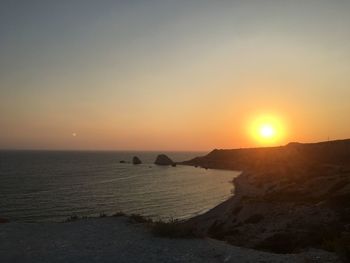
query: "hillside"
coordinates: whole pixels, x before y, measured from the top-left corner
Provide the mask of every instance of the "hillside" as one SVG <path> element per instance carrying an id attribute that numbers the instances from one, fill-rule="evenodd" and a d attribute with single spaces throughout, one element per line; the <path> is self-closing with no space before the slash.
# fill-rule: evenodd
<path id="1" fill-rule="evenodd" d="M 182 163 L 206 168 L 240 170 L 244 172 L 234 180 L 235 190 L 235 195 L 227 201 L 208 212 L 184 223 L 199 235 L 207 235 L 218 239 L 225 240 L 231 244 L 282 253 L 290 253 L 313 247 L 332 251 L 349 258 L 350 245 L 350 140 L 341 140 L 309 144 L 293 143 L 279 147 L 229 150 L 215 150 L 206 155 Z"/>
<path id="2" fill-rule="evenodd" d="M 276 147 L 256 148 L 221 150 L 215 149 L 207 155 L 202 157 L 198 157 L 188 161 L 183 162 L 182 164 L 197 166 L 207 168 L 237 170 L 259 170 L 267 168 L 271 168 L 275 169 L 278 167 L 282 168 L 300 166 L 304 167 L 316 164 L 350 165 L 350 139 L 345 140 L 340 140 L 315 143 L 290 143 L 285 146 Z"/>

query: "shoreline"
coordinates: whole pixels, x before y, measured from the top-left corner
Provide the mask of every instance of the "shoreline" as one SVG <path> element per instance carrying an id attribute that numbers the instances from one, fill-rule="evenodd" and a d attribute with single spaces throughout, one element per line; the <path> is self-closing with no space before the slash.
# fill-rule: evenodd
<path id="1" fill-rule="evenodd" d="M 152 257 L 153 262 L 177 262 L 178 257 L 185 257 L 179 262 L 186 262 L 191 258 L 190 262 L 211 262 L 220 258 L 219 262 L 236 262 L 237 257 L 246 262 L 258 262 L 259 260 L 269 262 L 298 262 L 302 263 L 306 260 L 313 262 L 340 262 L 337 255 L 323 250 L 309 248 L 291 253 L 276 253 L 250 247 L 243 244 L 235 244 L 213 232 L 220 229 L 219 219 L 225 221 L 232 211 L 237 208 L 248 193 L 257 194 L 256 189 L 251 189 L 250 180 L 254 179 L 254 175 L 243 171 L 239 176 L 235 177 L 233 181 L 235 188 L 235 195 L 204 213 L 186 220 L 179 222 L 180 228 L 184 227 L 191 229 L 196 226 L 195 237 L 180 237 L 168 236 L 159 237 L 153 234 L 148 220 L 142 217 L 131 219 L 132 215 L 100 216 L 100 218 L 78 218 L 64 222 L 20 223 L 12 222 L 5 224 L 0 224 L 0 234 L 9 244 L 0 243 L 0 256 L 6 259 L 2 262 L 11 262 L 19 256 L 1 251 L 19 251 L 22 258 L 33 258 L 33 260 L 20 260 L 24 262 L 36 262 L 34 254 L 51 262 L 64 262 L 72 260 L 76 262 L 96 262 L 105 261 L 107 253 L 111 257 L 118 258 L 119 262 L 139 262 L 139 259 L 132 256 L 134 247 L 146 247 L 152 251 L 147 251 L 143 257 Z M 109 230 L 114 227 L 126 231 L 126 236 L 120 235 L 120 231 L 113 237 L 104 237 L 106 230 L 100 231 L 105 228 Z M 36 245 L 32 245 L 33 239 L 22 238 L 21 244 L 30 248 L 18 247 L 13 239 L 13 235 L 30 236 L 35 239 Z M 175 246 L 181 247 L 181 251 L 177 251 L 175 255 L 169 255 L 169 250 Z M 92 253 L 96 259 L 97 255 L 99 260 L 95 261 L 84 257 L 84 253 Z M 78 248 L 69 247 L 83 241 L 86 248 Z M 64 253 L 64 261 L 55 261 L 52 257 L 59 257 L 60 253 Z M 128 247 L 122 249 L 116 248 L 126 241 L 130 243 Z M 48 243 L 50 253 L 42 250 L 42 245 Z M 208 249 L 213 249 L 214 253 L 207 253 L 205 259 L 201 255 Z M 65 238 L 57 237 L 58 232 L 65 233 Z M 197 250 L 198 246 L 204 246 L 205 250 Z M 106 243 L 115 245 L 111 247 L 105 247 Z M 196 255 L 188 255 L 188 249 L 193 253 Z M 57 242 L 63 247 L 57 249 Z M 166 252 L 158 256 L 158 251 Z M 128 255 L 124 258 L 120 258 L 124 253 Z M 213 231 L 213 224 L 217 226 Z M 87 247 L 90 252 L 84 251 Z M 86 233 L 90 230 L 94 233 Z M 84 237 L 90 240 L 84 241 Z M 43 237 L 42 232 L 46 233 Z"/>
<path id="2" fill-rule="evenodd" d="M 135 234 L 135 226 L 144 233 L 133 241 L 123 236 L 111 236 L 107 242 L 123 243 L 126 239 L 142 248 L 157 240 L 181 247 L 185 242 L 194 242 L 178 255 L 173 255 L 175 258 L 207 241 L 214 246 L 224 246 L 231 255 L 228 259 L 221 257 L 221 262 L 235 262 L 236 253 L 243 253 L 242 259 L 246 262 L 257 262 L 257 255 L 260 260 L 271 262 L 304 262 L 308 260 L 312 262 L 345 262 L 348 258 L 350 230 L 350 210 L 348 206 L 350 199 L 350 139 L 345 146 L 327 143 L 307 145 L 294 144 L 276 148 L 232 150 L 215 150 L 205 156 L 181 163 L 182 164 L 214 169 L 243 170 L 233 181 L 235 191 L 233 196 L 204 213 L 183 221 L 167 223 L 160 222 L 161 230 L 161 238 L 154 235 L 147 219 L 140 217 L 136 224 L 125 224 L 126 218 L 92 218 L 64 223 L 34 223 L 30 224 L 20 223 L 0 224 L 0 236 L 10 240 L 9 250 L 18 250 L 12 237 L 14 233 L 25 237 L 24 243 L 30 246 L 30 240 L 27 236 L 38 238 L 40 244 L 47 242 L 46 238 L 50 238 L 49 243 L 57 240 L 55 232 L 58 225 L 69 235 L 68 240 L 78 238 L 77 242 L 87 236 L 98 251 L 103 249 L 104 232 L 99 228 L 121 227 L 131 235 Z M 206 258 L 202 258 L 201 251 L 192 262 L 212 262 L 217 257 L 215 253 Z M 46 228 L 45 239 L 37 232 L 31 228 Z M 156 258 L 157 262 L 173 262 L 174 258 Z M 92 236 L 84 233 L 86 225 L 93 232 Z M 6 244 L 2 243 L 0 247 L 0 253 L 4 253 Z M 40 255 L 48 256 L 45 251 L 35 251 Z M 20 248 L 22 254 L 27 255 L 25 248 Z M 126 248 L 131 258 L 131 247 Z M 165 249 L 159 243 L 156 249 Z M 69 229 L 72 224 L 77 230 Z M 153 255 L 145 252 L 145 257 Z M 77 256 L 69 254 L 68 257 Z M 101 255 L 105 260 L 105 255 Z"/>
<path id="3" fill-rule="evenodd" d="M 190 219 L 184 224 L 199 235 L 203 235 L 222 240 L 234 245 L 278 253 L 288 253 L 301 251 L 311 248 L 317 248 L 338 253 L 346 262 L 350 255 L 350 210 L 348 205 L 350 201 L 350 140 L 337 141 L 309 144 L 302 144 L 294 143 L 279 147 L 229 150 L 214 150 L 207 155 L 183 162 L 183 164 L 212 169 L 227 169 L 236 170 L 240 169 L 244 171 L 235 180 L 235 195 L 225 202 L 215 207 L 206 213 Z"/>
<path id="4" fill-rule="evenodd" d="M 19 169 L 15 165 L 17 156 L 4 156 L 4 164 L 9 166 L 9 171 L 4 170 L 4 174 L 1 178 L 4 202 L 0 213 L 0 217 L 19 222 L 32 222 L 63 221 L 72 215 L 85 216 L 97 216 L 101 213 L 111 215 L 120 210 L 128 214 L 138 213 L 155 218 L 180 218 L 186 219 L 205 212 L 231 196 L 231 191 L 233 187 L 230 182 L 237 173 L 217 171 L 208 171 L 187 166 L 167 167 L 151 164 L 148 160 L 155 159 L 153 155 L 146 157 L 141 156 L 145 163 L 140 165 L 124 164 L 118 160 L 127 159 L 122 156 L 110 155 L 93 155 L 66 155 L 58 157 L 42 155 L 39 159 L 31 155 L 20 156 L 17 161 Z M 74 169 L 81 169 L 81 174 L 73 175 Z M 73 164 L 61 167 L 64 160 Z M 14 184 L 18 181 L 24 182 L 18 187 Z M 52 177 L 52 183 L 50 175 L 61 174 L 63 175 Z M 182 160 L 193 157 L 184 155 Z M 71 181 L 78 187 L 71 187 Z M 36 160 L 32 165 L 31 160 Z M 219 176 L 213 178 L 213 174 Z M 40 184 L 35 183 L 37 180 Z"/>

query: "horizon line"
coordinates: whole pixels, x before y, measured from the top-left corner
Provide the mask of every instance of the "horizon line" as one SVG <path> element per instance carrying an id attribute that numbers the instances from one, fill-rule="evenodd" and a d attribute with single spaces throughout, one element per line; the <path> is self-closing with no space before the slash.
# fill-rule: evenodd
<path id="1" fill-rule="evenodd" d="M 35 148 L 0 148 L 0 151 L 66 151 L 79 152 L 77 151 L 84 152 L 82 151 L 89 152 L 144 152 L 211 152 L 211 151 L 220 149 L 222 150 L 245 149 L 256 148 L 260 148 L 281 147 L 286 146 L 292 143 L 307 144 L 313 144 L 330 142 L 350 140 L 350 136 L 346 138 L 336 139 L 311 142 L 307 142 L 291 141 L 285 144 L 281 145 L 259 146 L 236 147 L 234 148 L 223 148 L 215 147 L 208 150 L 209 149 L 203 150 L 187 150 L 183 149 L 179 150 L 175 150 L 163 149 L 164 150 L 156 149 L 147 150 L 137 149 L 55 149 Z"/>
<path id="2" fill-rule="evenodd" d="M 38 148 L 31 149 L 29 148 L 0 148 L 0 151 L 61 151 L 82 152 L 207 152 L 212 150 L 150 150 L 130 149 L 48 149 L 42 148 L 44 149 Z"/>

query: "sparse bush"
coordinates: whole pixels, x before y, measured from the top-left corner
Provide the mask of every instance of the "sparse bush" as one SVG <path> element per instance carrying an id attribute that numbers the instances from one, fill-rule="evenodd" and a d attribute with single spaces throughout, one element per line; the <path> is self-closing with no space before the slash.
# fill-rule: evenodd
<path id="1" fill-rule="evenodd" d="M 295 252 L 298 247 L 299 247 L 298 240 L 294 234 L 290 233 L 277 233 L 267 238 L 254 247 L 258 249 L 269 251 L 277 253 L 291 253 Z"/>
<path id="2" fill-rule="evenodd" d="M 236 228 L 232 228 L 230 229 L 224 233 L 227 235 L 225 236 L 235 236 L 241 233 L 242 232 L 238 229 Z M 228 237 L 225 237 L 225 238 L 226 239 Z"/>
<path id="3" fill-rule="evenodd" d="M 333 226 L 328 228 L 324 228 L 314 225 L 316 226 L 309 226 L 308 230 L 300 231 L 291 230 L 284 232 L 276 233 L 269 237 L 264 240 L 255 246 L 256 249 L 259 249 L 269 251 L 276 253 L 294 253 L 301 249 L 311 247 L 318 248 L 337 253 L 341 257 L 349 259 L 350 257 L 350 239 L 349 235 L 345 237 L 345 235 L 341 235 L 339 231 L 336 226 Z"/>
<path id="4" fill-rule="evenodd" d="M 126 214 L 120 211 L 118 212 L 117 212 L 111 216 L 115 217 L 119 217 L 126 216 Z"/>
<path id="5" fill-rule="evenodd" d="M 260 214 L 255 214 L 251 216 L 244 221 L 244 223 L 250 224 L 254 224 L 258 223 L 265 218 L 264 217 L 264 216 Z"/>
<path id="6" fill-rule="evenodd" d="M 182 224 L 177 220 L 172 219 L 169 222 L 159 221 L 154 222 L 152 226 L 152 233 L 156 236 L 160 237 L 175 238 L 190 238 L 199 237 L 194 234 L 194 233 L 191 227 Z"/>
<path id="7" fill-rule="evenodd" d="M 274 190 L 276 187 L 276 185 L 272 185 L 267 188 L 266 192 L 270 192 Z"/>
<path id="8" fill-rule="evenodd" d="M 336 236 L 331 238 L 323 240 L 322 248 L 329 251 L 334 252 L 342 259 L 343 259 L 345 263 L 350 261 L 350 237 L 348 236 Z"/>
<path id="9" fill-rule="evenodd" d="M 208 234 L 210 237 L 222 240 L 225 238 L 226 234 L 226 233 L 223 228 L 224 223 L 220 222 L 217 220 L 209 227 L 208 232 Z"/>
<path id="10" fill-rule="evenodd" d="M 237 214 L 238 216 L 238 214 L 242 209 L 244 207 L 241 206 L 236 207 L 233 211 L 232 214 L 236 216 Z"/>
<path id="11" fill-rule="evenodd" d="M 141 215 L 137 214 L 131 214 L 129 217 L 129 221 L 132 223 L 151 223 L 152 221 L 152 220 Z"/>
<path id="12" fill-rule="evenodd" d="M 76 221 L 80 218 L 76 215 L 71 215 L 71 216 L 67 218 L 64 222 L 71 222 Z"/>
<path id="13" fill-rule="evenodd" d="M 348 183 L 348 181 L 346 180 L 342 180 L 340 181 L 339 181 L 331 187 L 329 188 L 328 192 L 329 194 L 333 194 L 333 193 L 338 191 L 344 188 Z"/>

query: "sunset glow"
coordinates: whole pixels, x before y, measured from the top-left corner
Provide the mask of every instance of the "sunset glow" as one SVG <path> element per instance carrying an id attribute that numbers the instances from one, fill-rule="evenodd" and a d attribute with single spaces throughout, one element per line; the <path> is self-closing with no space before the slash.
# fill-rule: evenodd
<path id="1" fill-rule="evenodd" d="M 62 0 L 3 0 L 0 10 L 0 263 L 12 263 L 14 259 L 22 263 L 59 261 L 92 263 L 101 262 L 183 262 L 204 263 L 218 261 L 237 262 L 350 262 L 350 0 L 234 0 L 230 1 L 188 0 L 183 1 L 145 0 L 126 1 Z"/>
<path id="2" fill-rule="evenodd" d="M 248 128 L 252 138 L 253 138 L 253 145 L 270 146 L 284 144 L 286 136 L 286 125 L 284 121 L 274 115 L 261 115 L 263 116 L 256 117 L 250 124 Z"/>
<path id="3" fill-rule="evenodd" d="M 350 24 L 350 0 L 335 4 L 331 1 L 307 1 L 300 6 L 292 1 L 178 1 L 108 1 L 102 4 L 98 1 L 65 1 L 67 2 L 23 1 L 22 5 L 10 2 L 0 9 L 1 25 L 10 25 L 1 27 L 0 72 L 0 149 L 136 150 L 191 150 L 209 151 L 215 148 L 232 148 L 280 145 L 293 141 L 317 142 L 328 138 L 339 139 L 348 137 L 350 130 L 348 118 L 350 111 L 350 72 L 349 68 L 350 38 L 348 31 Z"/>
<path id="4" fill-rule="evenodd" d="M 260 133 L 261 137 L 267 139 L 272 138 L 274 137 L 276 132 L 273 126 L 269 124 L 264 124 L 260 129 Z"/>

